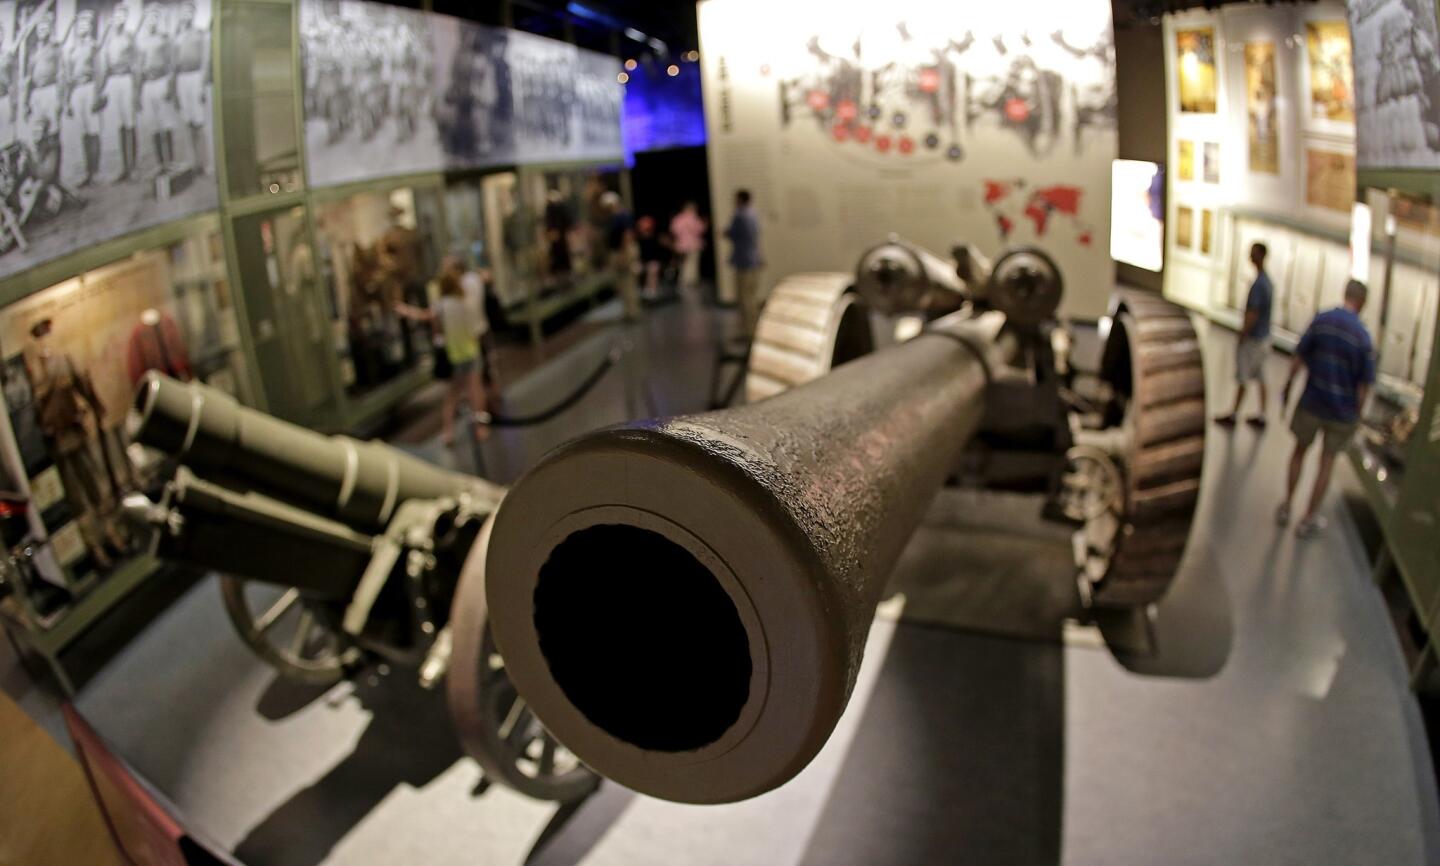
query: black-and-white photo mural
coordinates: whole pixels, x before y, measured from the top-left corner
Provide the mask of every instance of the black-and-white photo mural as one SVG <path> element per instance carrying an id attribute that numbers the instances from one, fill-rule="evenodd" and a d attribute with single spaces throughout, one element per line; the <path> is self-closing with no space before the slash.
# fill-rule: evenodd
<path id="1" fill-rule="evenodd" d="M 306 144 L 310 184 L 322 186 L 423 171 L 569 160 L 621 158 L 619 62 L 616 58 L 531 34 L 480 25 L 451 17 L 356 0 L 301 0 L 300 27 L 305 94 Z"/>
<path id="2" fill-rule="evenodd" d="M 1440 29 L 1433 0 L 1349 0 L 1347 9 L 1353 45 L 1357 126 L 1357 165 L 1363 169 L 1409 168 L 1427 169 L 1440 168 Z"/>
<path id="3" fill-rule="evenodd" d="M 211 123 L 210 3 L 175 0 L 0 0 L 0 276 L 15 273 L 69 252 L 147 227 L 216 207 Z"/>

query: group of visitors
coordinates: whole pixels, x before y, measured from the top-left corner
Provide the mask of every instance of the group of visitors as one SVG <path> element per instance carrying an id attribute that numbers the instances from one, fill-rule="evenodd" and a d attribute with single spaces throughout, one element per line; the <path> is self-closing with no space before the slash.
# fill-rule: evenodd
<path id="1" fill-rule="evenodd" d="M 1281 393 L 1282 409 L 1289 405 L 1292 388 L 1301 369 L 1306 370 L 1306 383 L 1290 423 L 1296 442 L 1290 458 L 1285 495 L 1275 516 L 1280 526 L 1288 526 L 1292 517 L 1292 502 L 1306 456 L 1318 438 L 1321 443 L 1319 465 L 1311 496 L 1295 532 L 1306 539 L 1324 531 L 1328 521 L 1319 511 L 1332 476 L 1334 460 L 1354 437 L 1376 376 L 1375 354 L 1371 338 L 1359 315 L 1367 302 L 1367 285 L 1352 278 L 1345 288 L 1342 305 L 1317 315 L 1300 339 Z M 1249 387 L 1253 383 L 1259 396 L 1259 413 L 1245 420 L 1258 431 L 1266 429 L 1268 394 L 1264 370 L 1270 351 L 1274 286 L 1264 266 L 1269 251 L 1263 243 L 1255 243 L 1250 250 L 1250 261 L 1257 273 L 1248 294 L 1236 352 L 1236 393 L 1232 411 L 1215 419 L 1222 427 L 1234 427 Z"/>

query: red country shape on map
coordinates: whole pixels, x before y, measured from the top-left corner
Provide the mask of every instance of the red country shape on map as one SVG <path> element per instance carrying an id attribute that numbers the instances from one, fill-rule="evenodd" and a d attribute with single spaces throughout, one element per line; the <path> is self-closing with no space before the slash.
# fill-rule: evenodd
<path id="1" fill-rule="evenodd" d="M 993 204 L 1007 197 L 1010 193 L 1013 186 L 1009 183 L 991 180 L 984 180 L 985 187 L 984 200 L 987 205 Z"/>
<path id="2" fill-rule="evenodd" d="M 1039 188 L 1032 194 L 1023 214 L 1035 224 L 1036 234 L 1043 236 L 1047 228 L 1050 214 L 1056 212 L 1071 216 L 1077 216 L 1082 192 L 1078 187 L 1062 185 Z"/>

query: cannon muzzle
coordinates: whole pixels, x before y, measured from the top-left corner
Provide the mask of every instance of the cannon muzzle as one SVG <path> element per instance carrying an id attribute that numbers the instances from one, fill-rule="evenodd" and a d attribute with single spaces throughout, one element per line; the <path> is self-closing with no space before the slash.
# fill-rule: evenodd
<path id="1" fill-rule="evenodd" d="M 497 514 L 486 566 L 492 629 L 512 680 L 543 723 L 589 766 L 631 788 L 670 800 L 713 804 L 754 796 L 782 784 L 804 768 L 830 736 L 854 686 L 873 614 L 897 557 L 983 418 L 987 381 L 1015 352 L 998 313 L 975 318 L 949 317 L 904 344 L 839 367 L 832 374 L 756 404 L 700 415 L 626 425 L 583 436 L 549 455 L 511 490 Z"/>
<path id="2" fill-rule="evenodd" d="M 134 404 L 140 418 L 133 439 L 169 454 L 202 476 L 262 492 L 364 531 L 380 531 L 406 500 L 454 497 L 466 492 L 498 500 L 501 491 L 481 479 L 443 470 L 381 443 L 323 435 L 244 407 L 222 391 L 196 383 L 182 383 L 151 370 L 142 380 Z"/>

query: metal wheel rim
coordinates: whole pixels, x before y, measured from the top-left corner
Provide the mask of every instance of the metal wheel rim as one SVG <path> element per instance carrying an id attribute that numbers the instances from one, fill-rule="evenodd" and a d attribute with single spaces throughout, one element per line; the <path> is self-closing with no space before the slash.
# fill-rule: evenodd
<path id="1" fill-rule="evenodd" d="M 475 759 L 489 779 L 537 799 L 564 802 L 575 801 L 591 794 L 600 778 L 555 740 L 526 706 L 506 674 L 504 662 L 490 632 L 485 595 L 485 562 L 494 515 L 485 522 L 467 559 L 456 591 L 450 626 L 454 646 L 446 679 L 447 701 L 458 736 L 466 753 Z"/>
<path id="2" fill-rule="evenodd" d="M 331 624 L 331 617 L 314 603 L 304 598 L 296 588 L 288 588 L 257 599 L 258 591 L 270 585 L 229 576 L 221 576 L 221 591 L 226 611 L 242 640 L 260 658 L 288 679 L 311 684 L 325 684 L 339 680 L 344 674 L 347 666 L 357 659 L 358 653 Z"/>

